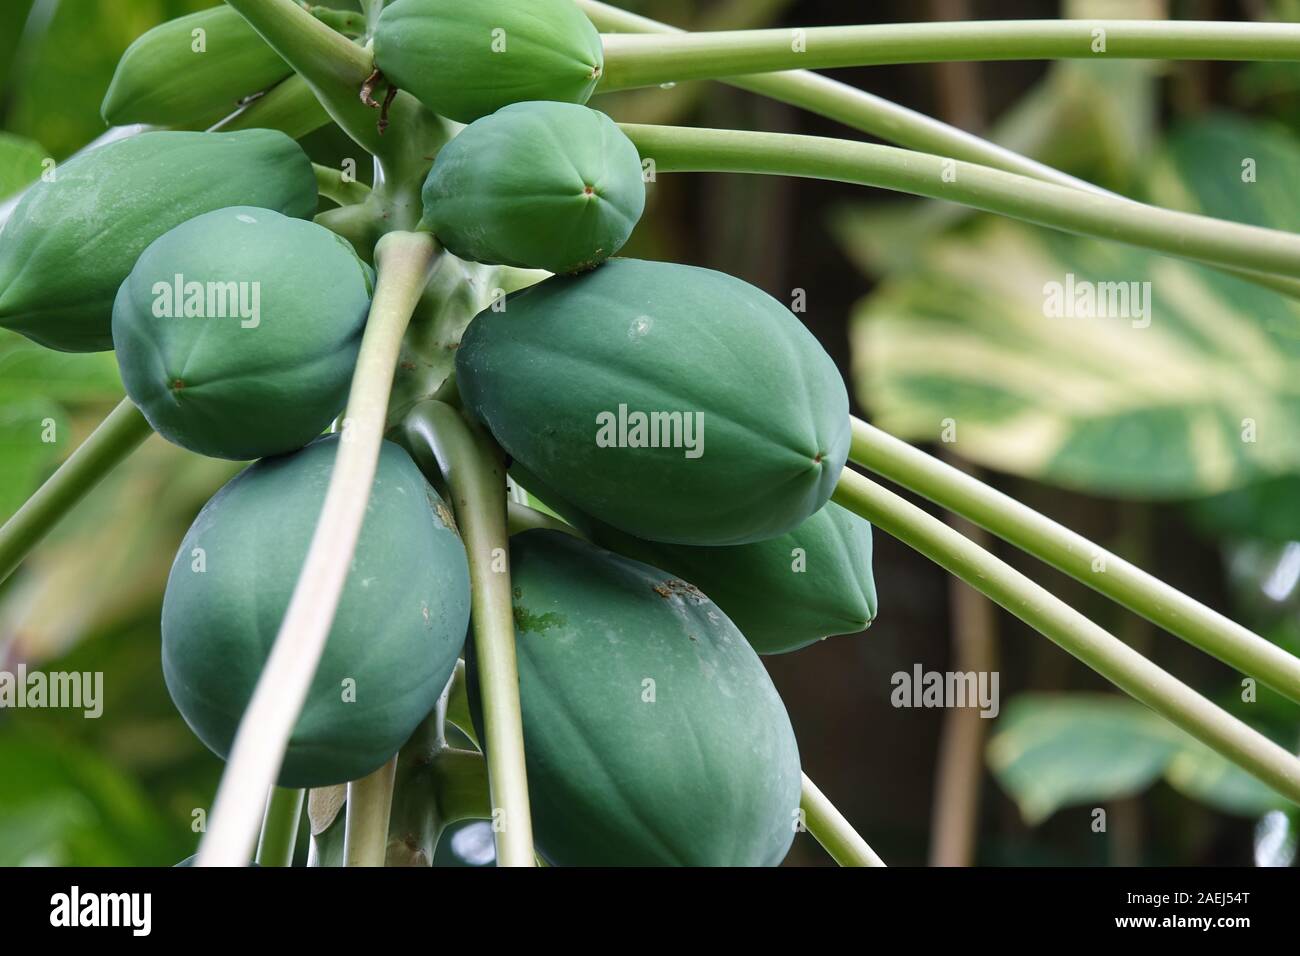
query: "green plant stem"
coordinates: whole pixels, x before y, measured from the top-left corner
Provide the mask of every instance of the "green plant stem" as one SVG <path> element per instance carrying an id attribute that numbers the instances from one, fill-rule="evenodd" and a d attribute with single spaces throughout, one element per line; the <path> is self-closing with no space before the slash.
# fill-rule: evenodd
<path id="1" fill-rule="evenodd" d="M 1043 561 L 1216 658 L 1300 703 L 1300 659 L 1065 527 L 965 473 L 860 420 L 854 418 L 851 460 L 963 517 L 1009 543 Z"/>
<path id="2" fill-rule="evenodd" d="M 312 162 L 312 166 L 316 179 L 319 194 L 343 206 L 353 205 L 364 202 L 371 195 L 371 188 L 364 183 L 353 179 L 345 179 L 341 170 Z"/>
<path id="3" fill-rule="evenodd" d="M 272 788 L 266 808 L 256 854 L 256 862 L 263 867 L 288 867 L 292 864 L 299 828 L 299 821 L 306 794 L 306 790 L 277 787 Z"/>
<path id="4" fill-rule="evenodd" d="M 377 283 L 350 390 L 343 431 L 318 523 L 279 632 L 237 732 L 213 807 L 210 827 L 200 846 L 198 865 L 236 865 L 251 850 L 261 798 L 275 780 L 289 740 L 323 652 L 361 530 L 378 461 L 389 394 L 402 338 L 433 261 L 436 244 L 429 234 L 396 232 L 384 236 L 376 251 Z"/>
<path id="5" fill-rule="evenodd" d="M 792 134 L 626 124 L 621 126 L 645 158 L 653 161 L 656 173 L 698 171 L 788 175 L 853 183 L 962 203 L 983 210 L 1072 233 L 1122 242 L 1176 256 L 1233 268 L 1300 277 L 1300 235 L 1158 208 L 1118 197 L 1091 193 L 985 167 L 887 146 Z"/>
<path id="6" fill-rule="evenodd" d="M 0 582 L 4 581 L 64 515 L 98 484 L 105 475 L 129 456 L 153 432 L 144 417 L 130 400 L 124 398 L 90 435 L 59 467 L 0 529 Z"/>
<path id="7" fill-rule="evenodd" d="M 1154 20 L 1012 20 L 855 25 L 691 33 L 683 35 L 603 35 L 604 63 L 599 90 L 613 90 L 765 72 L 893 64 L 972 61 L 1072 59 L 1153 59 L 1279 61 L 1300 60 L 1300 25 L 1280 23 L 1236 23 Z"/>
<path id="8" fill-rule="evenodd" d="M 1300 804 L 1300 759 L 1215 705 L 1073 609 L 1046 590 L 928 513 L 857 473 L 845 469 L 832 499 L 925 555 L 1066 650 L 1109 681 L 1295 803 Z"/>
<path id="9" fill-rule="evenodd" d="M 477 659 L 498 866 L 531 866 L 535 864 L 527 784 L 508 555 L 505 467 L 499 451 L 484 433 L 472 427 L 452 406 L 432 400 L 415 406 L 402 424 L 403 441 L 425 473 L 443 477 L 469 557 L 472 598 L 473 641 Z"/>
<path id="10" fill-rule="evenodd" d="M 460 730 L 477 748 L 483 749 L 472 722 L 466 680 L 466 667 L 463 660 L 458 660 L 448 691 L 444 719 Z"/>
<path id="11" fill-rule="evenodd" d="M 413 96 L 399 92 L 388 108 L 391 129 L 382 136 L 379 128 L 380 110 L 364 103 L 361 98 L 362 88 L 375 69 L 371 52 L 331 29 L 292 0 L 226 0 L 301 77 L 334 121 L 361 147 L 376 157 L 385 170 L 385 179 L 403 186 L 422 179 L 432 161 L 432 154 L 451 135 L 447 123 L 425 109 Z M 408 228 L 415 223 L 396 222 L 395 228 Z"/>
<path id="12" fill-rule="evenodd" d="M 583 537 L 579 531 L 565 522 L 525 505 L 510 501 L 507 506 L 508 530 L 511 535 L 530 530 L 549 530 L 558 531 L 578 537 Z"/>
<path id="13" fill-rule="evenodd" d="M 885 867 L 885 863 L 856 831 L 847 820 L 824 795 L 807 775 L 802 774 L 801 808 L 804 812 L 807 829 L 838 864 L 845 867 Z"/>
<path id="14" fill-rule="evenodd" d="M 381 867 L 385 865 L 397 760 L 396 755 L 367 777 L 348 783 L 345 814 L 344 865 L 348 867 Z"/>
<path id="15" fill-rule="evenodd" d="M 1085 190 L 1105 192 L 1094 185 L 926 115 L 857 88 L 804 69 L 796 69 L 782 72 L 725 78 L 723 82 L 835 120 L 851 128 L 915 150 L 947 156 Z M 601 31 L 638 33 L 682 34 L 686 31 L 595 0 L 578 0 L 579 5 Z"/>

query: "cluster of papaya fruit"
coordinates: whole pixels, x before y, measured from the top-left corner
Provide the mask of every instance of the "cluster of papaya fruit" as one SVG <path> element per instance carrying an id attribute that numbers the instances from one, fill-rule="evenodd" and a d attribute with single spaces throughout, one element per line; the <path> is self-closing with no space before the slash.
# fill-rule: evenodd
<path id="1" fill-rule="evenodd" d="M 436 113 L 469 124 L 437 154 L 423 184 L 423 222 L 451 256 L 555 273 L 478 313 L 455 354 L 455 380 L 464 413 L 487 429 L 508 457 L 512 478 L 561 519 L 564 530 L 533 529 L 513 536 L 510 558 L 528 777 L 539 852 L 553 864 L 778 864 L 792 841 L 801 785 L 798 749 L 787 713 L 758 656 L 792 651 L 829 635 L 861 631 L 876 614 L 869 524 L 828 501 L 849 452 L 849 398 L 834 363 L 790 310 L 758 289 L 721 272 L 618 257 L 647 200 L 641 155 L 615 123 L 585 105 L 601 73 L 601 38 L 571 0 L 396 0 L 384 9 L 372 38 L 377 69 Z M 202 455 L 255 461 L 207 502 L 179 547 L 161 613 L 165 681 L 182 716 L 212 751 L 226 756 L 297 582 L 341 437 L 323 433 L 342 411 L 375 284 L 369 255 L 310 219 L 317 206 L 315 177 L 304 151 L 283 133 L 261 129 L 238 132 L 150 131 L 88 151 L 30 189 L 0 235 L 0 323 L 56 350 L 115 350 L 126 392 L 162 437 Z M 432 710 L 465 648 L 477 721 L 467 556 L 450 510 L 418 467 L 408 426 L 383 443 L 364 525 L 328 643 L 280 771 L 281 786 L 318 787 L 359 779 L 387 762 Z M 176 56 L 161 34 L 142 37 L 123 59 L 104 106 L 107 119 L 181 126 L 210 122 L 218 107 L 287 76 L 288 66 L 225 7 L 203 13 L 233 48 L 225 85 L 201 102 L 192 85 L 163 89 L 137 81 L 134 70 L 150 56 Z"/>

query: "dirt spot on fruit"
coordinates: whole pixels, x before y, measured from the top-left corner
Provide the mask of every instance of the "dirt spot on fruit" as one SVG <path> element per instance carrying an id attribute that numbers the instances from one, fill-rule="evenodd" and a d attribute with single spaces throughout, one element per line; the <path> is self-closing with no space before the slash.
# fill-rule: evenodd
<path id="1" fill-rule="evenodd" d="M 459 536 L 459 531 L 455 521 L 454 514 L 448 505 L 440 500 L 433 502 L 435 513 L 439 521 L 448 529 Z"/>
<path id="2" fill-rule="evenodd" d="M 695 586 L 679 579 L 668 579 L 661 583 L 653 586 L 652 590 L 662 598 L 667 600 L 675 596 L 680 596 L 691 603 L 701 604 L 708 600 L 705 594 Z"/>
<path id="3" fill-rule="evenodd" d="M 564 617 L 554 612 L 548 612 L 538 615 L 531 612 L 516 603 L 513 607 L 513 616 L 516 630 L 537 633 L 543 632 L 553 627 L 563 627 L 566 622 Z"/>

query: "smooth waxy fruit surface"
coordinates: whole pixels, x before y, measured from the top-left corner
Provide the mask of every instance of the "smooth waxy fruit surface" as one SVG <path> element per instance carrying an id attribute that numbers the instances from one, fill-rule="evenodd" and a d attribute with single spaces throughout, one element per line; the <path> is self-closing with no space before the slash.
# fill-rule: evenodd
<path id="1" fill-rule="evenodd" d="M 147 248 L 120 289 L 113 311 L 113 336 L 124 386 L 155 430 L 174 443 L 208 456 L 244 460 L 296 450 L 320 434 L 345 405 L 368 310 L 373 275 L 345 240 L 314 223 L 251 207 L 233 207 L 203 214 L 167 232 Z"/>
<path id="2" fill-rule="evenodd" d="M 160 24 L 138 37 L 123 53 L 101 106 L 101 115 L 110 126 L 140 123 L 202 130 L 233 112 L 244 98 L 268 88 L 291 74 L 292 70 L 234 9 L 223 4 Z"/>
<path id="3" fill-rule="evenodd" d="M 767 866 L 779 864 L 789 849 L 802 786 L 798 750 L 785 708 L 756 654 L 725 615 L 697 590 L 651 567 L 615 555 L 560 532 L 534 530 L 511 540 L 511 569 L 529 793 L 537 847 L 555 865 L 660 865 Z M 471 674 L 471 703 L 477 706 Z"/>
<path id="4" fill-rule="evenodd" d="M 604 59 L 600 35 L 572 0 L 398 0 L 384 8 L 374 35 L 375 60 L 386 79 L 417 97 L 434 112 L 467 124 L 512 103 L 539 100 L 585 103 L 597 85 Z"/>
<path id="5" fill-rule="evenodd" d="M 257 205 L 294 217 L 311 217 L 317 205 L 316 183 L 309 159 L 292 139 L 274 130 L 249 130 L 231 133 L 149 132 L 101 146 L 55 167 L 53 180 L 32 185 L 0 233 L 0 326 L 20 332 L 44 346 L 65 351 L 94 351 L 112 348 L 111 321 L 114 296 L 145 247 L 168 230 L 204 212 L 239 204 Z"/>
<path id="6" fill-rule="evenodd" d="M 640 158 L 635 146 L 605 114 L 570 103 L 534 102 L 508 106 L 471 124 L 441 150 L 423 187 L 424 216 L 441 242 L 458 257 L 481 262 L 569 273 L 593 268 L 621 248 L 641 216 L 646 198 Z"/>
<path id="7" fill-rule="evenodd" d="M 402 449 L 385 441 L 357 548 L 323 657 L 288 748 L 278 784 L 289 787 L 322 786 L 352 781 L 374 771 L 394 754 L 433 707 L 454 668 L 469 622 L 469 584 L 465 551 L 446 508 Z M 330 436 L 290 456 L 265 459 L 249 467 L 220 490 L 201 511 L 179 548 L 167 585 L 162 614 L 162 661 L 167 687 L 182 716 L 208 747 L 224 758 L 273 643 L 303 563 L 325 494 L 339 439 Z"/>
<path id="8" fill-rule="evenodd" d="M 457 379 L 465 404 L 513 458 L 512 468 L 522 484 L 546 499 L 543 488 L 555 488 L 575 507 L 623 531 L 650 540 L 697 545 L 735 545 L 772 538 L 795 529 L 827 502 L 847 457 L 849 438 L 848 396 L 838 370 L 809 331 L 779 302 L 740 280 L 708 269 L 616 258 L 577 277 L 554 277 L 510 297 L 501 311 L 485 310 L 470 324 L 456 357 Z"/>
<path id="9" fill-rule="evenodd" d="M 677 575 L 700 589 L 725 612 L 759 654 L 777 654 L 797 650 L 829 636 L 858 633 L 868 627 L 877 614 L 877 596 L 872 569 L 872 531 L 870 523 L 831 501 L 792 532 L 765 541 L 729 547 L 696 547 L 647 541 L 624 533 L 559 504 L 555 506 L 593 541 L 602 547 Z"/>

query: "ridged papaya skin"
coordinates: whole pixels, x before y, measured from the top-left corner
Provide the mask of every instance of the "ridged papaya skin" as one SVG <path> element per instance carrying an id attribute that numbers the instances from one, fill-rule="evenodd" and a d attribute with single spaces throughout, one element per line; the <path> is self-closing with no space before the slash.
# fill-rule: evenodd
<path id="1" fill-rule="evenodd" d="M 289 216 L 307 218 L 314 214 L 317 198 L 315 177 L 308 157 L 292 139 L 277 131 L 257 129 L 227 133 L 162 131 L 142 133 L 94 149 L 58 166 L 53 181 L 37 183 L 27 192 L 0 233 L 0 326 L 22 333 L 39 344 L 62 351 L 100 351 L 112 348 L 111 319 L 114 297 L 139 256 L 152 241 L 170 229 L 204 212 L 240 204 L 269 208 Z"/>
<path id="2" fill-rule="evenodd" d="M 646 200 L 639 152 L 618 126 L 603 113 L 570 103 L 532 102 L 508 106 L 471 124 L 440 151 L 423 187 L 424 216 L 441 242 L 458 257 L 478 262 L 538 269 L 564 274 L 591 269 L 621 249 L 640 218 Z"/>
<path id="3" fill-rule="evenodd" d="M 223 4 L 159 24 L 138 37 L 121 56 L 101 106 L 101 117 L 111 126 L 137 123 L 200 130 L 233 113 L 242 99 L 269 88 L 293 73 L 291 68 L 233 8 Z M 195 30 L 203 30 L 203 50 L 195 50 Z"/>
<path id="4" fill-rule="evenodd" d="M 390 82 L 411 93 L 432 111 L 462 123 L 470 123 L 512 103 L 540 100 L 585 104 L 597 84 L 603 64 L 603 49 L 598 32 L 572 0 L 397 0 L 384 8 L 373 36 L 376 65 Z"/>
<path id="5" fill-rule="evenodd" d="M 501 311 L 485 310 L 470 323 L 456 357 L 457 379 L 465 407 L 487 427 L 513 459 L 512 471 L 524 487 L 548 486 L 584 512 L 627 533 L 650 540 L 693 545 L 737 545 L 768 539 L 791 531 L 827 503 L 847 457 L 849 440 L 848 396 L 838 370 L 810 332 L 780 303 L 745 282 L 705 268 L 614 258 L 593 271 L 574 277 L 553 277 L 509 297 Z M 633 447 L 632 414 L 681 414 L 676 447 Z"/>
<path id="6" fill-rule="evenodd" d="M 278 783 L 289 788 L 335 785 L 365 776 L 391 758 L 432 708 L 455 667 L 469 619 L 469 581 L 465 550 L 444 505 L 403 450 L 384 441 L 363 528 L 322 660 L 289 745 Z M 162 663 L 166 685 L 179 711 L 203 743 L 224 759 L 271 648 L 300 571 L 323 502 L 339 441 L 331 435 L 292 455 L 259 460 L 226 484 L 201 510 L 180 546 L 167 583 L 162 612 Z"/>
<path id="7" fill-rule="evenodd" d="M 310 221 L 290 218 L 270 210 L 238 206 L 202 214 L 172 229 L 150 244 L 120 287 L 113 309 L 112 333 L 123 384 L 154 429 L 175 444 L 211 457 L 246 460 L 294 451 L 320 435 L 345 404 L 369 308 L 374 275 L 345 239 Z M 175 294 L 177 276 L 201 291 L 200 316 L 180 313 L 189 300 Z M 224 302 L 207 294 L 208 289 L 229 293 L 236 284 Z"/>
<path id="8" fill-rule="evenodd" d="M 791 846 L 801 787 L 799 752 L 786 710 L 757 655 L 725 615 L 697 590 L 651 567 L 618 556 L 558 531 L 533 530 L 512 537 L 510 546 L 520 690 L 530 799 L 536 846 L 550 864 L 568 866 L 776 866 Z M 484 739 L 475 672 L 467 682 L 480 741 Z"/>
<path id="9" fill-rule="evenodd" d="M 699 588 L 728 615 L 761 656 L 793 652 L 831 636 L 859 633 L 868 627 L 877 614 L 878 602 L 872 567 L 872 529 L 870 523 L 831 501 L 793 531 L 765 541 L 727 547 L 696 547 L 647 541 L 621 532 L 550 496 L 546 502 L 598 546 L 678 576 Z"/>

